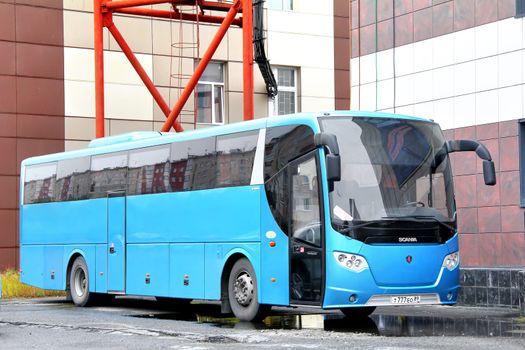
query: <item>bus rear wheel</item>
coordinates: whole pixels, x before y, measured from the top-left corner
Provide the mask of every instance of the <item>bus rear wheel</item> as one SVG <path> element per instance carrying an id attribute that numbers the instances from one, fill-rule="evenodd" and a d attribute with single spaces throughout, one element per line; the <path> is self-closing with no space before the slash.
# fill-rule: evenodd
<path id="1" fill-rule="evenodd" d="M 363 318 L 368 316 L 374 312 L 376 308 L 375 306 L 370 306 L 366 307 L 362 307 L 342 308 L 340 309 L 343 314 L 347 317 L 358 318 Z"/>
<path id="2" fill-rule="evenodd" d="M 88 305 L 92 298 L 92 295 L 89 291 L 89 278 L 87 265 L 83 257 L 79 255 L 74 261 L 70 273 L 69 278 L 69 282 L 71 297 L 75 305 L 82 307 Z"/>
<path id="3" fill-rule="evenodd" d="M 270 306 L 258 304 L 258 291 L 255 273 L 251 264 L 246 258 L 242 258 L 235 263 L 230 273 L 228 285 L 228 295 L 230 304 L 234 315 L 242 321 L 257 321 L 263 319 L 269 311 Z"/>

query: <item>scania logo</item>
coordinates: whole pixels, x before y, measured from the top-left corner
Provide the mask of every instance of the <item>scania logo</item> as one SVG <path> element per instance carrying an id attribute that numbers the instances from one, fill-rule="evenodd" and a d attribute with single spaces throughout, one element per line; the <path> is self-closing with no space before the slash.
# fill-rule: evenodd
<path id="1" fill-rule="evenodd" d="M 406 260 L 409 265 L 411 263 L 413 259 L 411 255 L 407 255 L 409 256 L 406 256 Z"/>
<path id="2" fill-rule="evenodd" d="M 398 240 L 400 243 L 405 243 L 418 242 L 417 238 L 415 237 L 399 237 Z"/>

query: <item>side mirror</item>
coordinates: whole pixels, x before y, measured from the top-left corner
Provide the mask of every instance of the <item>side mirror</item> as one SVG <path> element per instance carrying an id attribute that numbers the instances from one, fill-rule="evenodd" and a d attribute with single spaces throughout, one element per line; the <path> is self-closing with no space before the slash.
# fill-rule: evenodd
<path id="1" fill-rule="evenodd" d="M 495 167 L 491 157 L 490 153 L 486 147 L 482 144 L 476 141 L 472 140 L 456 140 L 452 141 L 447 141 L 446 145 L 448 153 L 458 152 L 473 151 L 483 160 L 483 167 L 484 181 L 486 185 L 493 186 L 496 184 L 496 180 Z"/>
<path id="2" fill-rule="evenodd" d="M 337 138 L 334 134 L 322 132 L 314 135 L 314 142 L 316 146 L 323 146 L 327 150 L 327 154 L 325 159 L 326 163 L 327 181 L 328 179 L 330 191 L 334 190 L 333 189 L 333 182 L 340 181 L 341 177 L 341 162 L 338 145 Z"/>

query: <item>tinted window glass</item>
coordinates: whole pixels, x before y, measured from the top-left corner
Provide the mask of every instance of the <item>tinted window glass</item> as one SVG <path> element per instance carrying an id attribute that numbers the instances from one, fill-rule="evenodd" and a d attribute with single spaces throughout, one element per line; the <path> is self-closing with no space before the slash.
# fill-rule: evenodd
<path id="1" fill-rule="evenodd" d="M 264 177 L 266 182 L 270 178 L 292 160 L 303 154 L 315 148 L 313 137 L 313 131 L 308 127 L 304 125 L 292 125 L 287 126 L 268 128 L 266 134 L 266 139 L 264 169 Z"/>
<path id="2" fill-rule="evenodd" d="M 265 186 L 268 203 L 274 218 L 281 229 L 284 233 L 288 234 L 288 205 L 289 199 L 288 186 L 285 169 L 283 169 L 266 182 Z"/>
<path id="3" fill-rule="evenodd" d="M 162 146 L 160 147 L 150 147 L 130 152 L 129 160 L 128 185 L 128 195 L 140 194 L 161 193 L 166 192 L 169 187 L 170 162 L 169 164 L 170 146 Z"/>
<path id="4" fill-rule="evenodd" d="M 79 158 L 59 161 L 57 167 L 57 177 L 55 193 L 56 201 L 63 201 L 80 200 L 89 198 L 90 186 L 90 157 Z"/>
<path id="5" fill-rule="evenodd" d="M 24 204 L 54 202 L 54 195 L 56 180 L 56 163 L 47 163 L 27 167 L 25 171 L 24 188 Z"/>
<path id="6" fill-rule="evenodd" d="M 171 144 L 171 156 L 170 160 L 171 166 L 169 180 L 171 191 L 182 191 L 214 188 L 216 183 L 216 154 L 215 137 L 205 138 L 205 139 L 190 141 L 178 142 Z"/>
<path id="7" fill-rule="evenodd" d="M 91 198 L 107 197 L 107 192 L 114 191 L 125 190 L 127 181 L 127 153 L 121 152 L 92 157 L 91 174 L 91 186 L 90 188 Z"/>
<path id="8" fill-rule="evenodd" d="M 225 135 L 217 137 L 217 187 L 250 185 L 252 171 L 257 143 L 258 131 L 248 132 Z"/>

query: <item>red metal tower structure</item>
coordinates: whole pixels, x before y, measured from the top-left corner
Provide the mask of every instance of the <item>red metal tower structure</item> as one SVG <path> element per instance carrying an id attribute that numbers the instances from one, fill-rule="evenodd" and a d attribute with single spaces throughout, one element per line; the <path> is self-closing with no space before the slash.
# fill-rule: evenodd
<path id="1" fill-rule="evenodd" d="M 166 121 L 160 131 L 167 132 L 173 127 L 177 132 L 184 131 L 177 119 L 187 101 L 230 26 L 235 25 L 243 28 L 243 104 L 244 120 L 252 120 L 254 115 L 253 104 L 253 23 L 252 0 L 235 0 L 231 3 L 219 1 L 192 0 L 94 0 L 94 41 L 95 63 L 96 138 L 105 136 L 104 127 L 104 70 L 103 47 L 103 28 L 106 27 L 120 47 L 166 117 Z M 169 107 L 121 34 L 113 21 L 113 13 L 120 13 L 132 15 L 165 18 L 175 20 L 194 21 L 220 24 L 217 31 L 210 44 L 204 53 L 195 70 L 173 108 Z M 172 5 L 172 10 L 163 10 L 147 8 L 143 6 L 168 3 Z M 178 10 L 178 6 L 193 6 L 197 6 L 196 14 L 183 13 Z M 218 11 L 226 14 L 223 16 L 207 15 L 205 11 Z M 238 17 L 238 13 L 243 15 Z"/>

